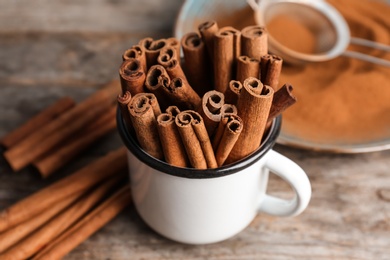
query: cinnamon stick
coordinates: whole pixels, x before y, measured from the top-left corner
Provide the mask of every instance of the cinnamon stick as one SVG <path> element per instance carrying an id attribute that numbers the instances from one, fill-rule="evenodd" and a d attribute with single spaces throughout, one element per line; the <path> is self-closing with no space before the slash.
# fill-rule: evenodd
<path id="1" fill-rule="evenodd" d="M 128 186 L 125 186 L 112 195 L 95 209 L 67 231 L 50 243 L 50 244 L 34 257 L 34 259 L 60 259 L 70 252 L 95 232 L 101 228 L 123 210 L 127 206 L 131 203 L 131 194 Z"/>
<path id="2" fill-rule="evenodd" d="M 228 88 L 225 92 L 225 102 L 228 103 L 232 104 L 236 104 L 242 88 L 242 83 L 239 81 L 235 80 L 231 80 L 229 83 L 229 87 Z"/>
<path id="3" fill-rule="evenodd" d="M 118 183 L 118 178 L 114 178 L 106 182 L 104 182 L 91 192 L 84 196 L 58 215 L 45 224 L 32 234 L 0 255 L 0 259 L 26 259 L 37 253 L 40 250 L 47 244 L 63 232 L 97 204 L 107 193 L 113 187 Z"/>
<path id="4" fill-rule="evenodd" d="M 180 78 L 173 78 L 169 86 L 162 88 L 166 91 L 166 96 L 171 100 L 173 104 L 177 106 L 181 109 L 185 109 L 196 110 L 201 104 L 201 99 L 197 93 L 192 89 L 184 79 Z"/>
<path id="5" fill-rule="evenodd" d="M 261 69 L 261 79 L 262 83 L 271 87 L 272 88 L 276 91 L 279 89 L 279 78 L 281 73 L 283 60 L 280 56 L 268 54 L 261 57 L 260 65 Z"/>
<path id="6" fill-rule="evenodd" d="M 129 131 L 132 129 L 130 116 L 128 108 L 129 103 L 130 105 L 131 97 L 132 97 L 130 92 L 128 91 L 127 91 L 123 94 L 119 94 L 117 98 L 118 103 L 121 111 L 121 114 Z"/>
<path id="7" fill-rule="evenodd" d="M 123 95 L 126 91 L 129 91 L 133 96 L 139 93 L 145 92 L 144 91 L 144 87 L 146 76 L 141 64 L 139 60 L 135 59 L 126 59 L 128 60 L 123 61 L 119 69 L 119 73 L 122 91 Z"/>
<path id="8" fill-rule="evenodd" d="M 148 71 L 153 65 L 157 64 L 157 59 L 159 55 L 161 49 L 162 49 L 167 46 L 167 43 L 165 39 L 153 40 L 154 39 L 148 37 L 143 39 L 139 42 L 139 45 L 145 50 L 147 67 Z"/>
<path id="9" fill-rule="evenodd" d="M 185 74 L 182 69 L 180 64 L 177 59 L 178 53 L 177 55 L 177 51 L 174 46 L 173 48 L 172 46 L 169 46 L 162 49 L 157 59 L 158 63 L 163 66 L 166 70 L 171 80 L 172 79 L 178 77 L 179 77 L 187 81 L 186 75 Z"/>
<path id="10" fill-rule="evenodd" d="M 240 56 L 240 32 L 232 27 L 223 27 L 215 34 L 214 39 L 214 54 L 213 61 L 214 71 L 214 85 L 216 90 L 224 93 L 228 87 L 229 83 L 233 78 L 236 70 L 235 60 Z"/>
<path id="11" fill-rule="evenodd" d="M 211 61 L 213 59 L 214 41 L 214 36 L 217 32 L 219 29 L 218 25 L 216 21 L 208 21 L 201 23 L 198 27 L 198 29 L 205 44 L 207 49 L 208 55 Z"/>
<path id="12" fill-rule="evenodd" d="M 226 111 L 222 113 L 221 114 L 221 119 L 215 132 L 212 139 L 212 146 L 215 153 L 217 152 L 218 147 L 220 143 L 230 116 L 237 116 L 237 110 L 235 106 L 234 107 L 234 111 L 232 108 L 232 112 L 228 112 Z M 228 104 L 224 104 L 224 106 L 226 105 Z M 238 121 L 242 121 L 241 119 Z"/>
<path id="13" fill-rule="evenodd" d="M 113 82 L 95 93 L 82 102 L 77 105 L 42 127 L 41 126 L 40 131 L 34 132 L 20 142 L 4 153 L 6 159 L 14 171 L 17 171 L 31 163 L 43 155 L 87 125 L 114 102 L 117 92 L 118 87 L 116 82 Z"/>
<path id="14" fill-rule="evenodd" d="M 167 46 L 174 47 L 176 51 L 176 60 L 180 61 L 181 57 L 181 52 L 180 54 L 181 50 L 180 42 L 177 38 L 173 37 L 169 37 L 171 38 L 167 38 L 166 41 Z"/>
<path id="15" fill-rule="evenodd" d="M 37 131 L 44 125 L 55 119 L 57 117 L 62 114 L 69 109 L 75 106 L 75 102 L 69 97 L 63 97 L 40 112 L 25 123 L 1 138 L 0 143 L 3 147 L 9 148 L 13 146 L 25 138 L 33 132 Z"/>
<path id="16" fill-rule="evenodd" d="M 93 122 L 84 129 L 81 130 L 81 133 L 77 134 L 76 137 L 68 141 L 33 163 L 33 164 L 38 170 L 42 177 L 46 178 L 47 177 L 67 163 L 76 156 L 86 149 L 86 148 L 97 140 L 116 128 L 116 119 L 115 121 L 116 106 L 113 105 L 107 109 L 97 120 Z"/>
<path id="17" fill-rule="evenodd" d="M 183 51 L 185 63 L 185 69 L 188 81 L 197 93 L 201 96 L 207 91 L 211 88 L 210 71 L 210 62 L 207 57 L 207 52 L 206 47 L 199 34 L 194 32 L 192 32 L 184 35 L 181 40 L 181 44 Z"/>
<path id="18" fill-rule="evenodd" d="M 266 55 L 268 52 L 268 36 L 267 32 L 265 28 L 257 25 L 247 26 L 241 30 L 241 49 L 242 55 L 244 55 L 255 59 L 260 60 L 262 56 Z"/>
<path id="19" fill-rule="evenodd" d="M 149 70 L 147 74 L 145 85 L 145 86 L 147 90 L 155 95 L 158 101 L 161 108 L 164 109 L 169 105 L 164 88 L 169 86 L 170 82 L 170 78 L 166 71 L 164 67 L 160 65 L 153 65 Z"/>
<path id="20" fill-rule="evenodd" d="M 202 105 L 200 109 L 198 110 L 203 119 L 209 136 L 212 136 L 217 127 L 219 122 L 221 118 L 221 109 L 224 103 L 224 96 L 221 92 L 214 90 L 206 92 L 202 99 Z"/>
<path id="21" fill-rule="evenodd" d="M 139 61 L 143 71 L 145 74 L 147 73 L 146 56 L 144 49 L 139 45 L 134 45 L 129 49 L 128 49 L 123 53 L 122 57 L 123 61 L 131 59 L 135 59 Z"/>
<path id="22" fill-rule="evenodd" d="M 218 165 L 218 166 L 222 166 L 233 148 L 239 137 L 243 129 L 243 123 L 240 117 L 236 115 L 230 115 L 227 117 L 227 121 L 224 127 L 224 130 L 220 141 L 216 152 L 216 158 Z"/>
<path id="23" fill-rule="evenodd" d="M 179 108 L 176 106 L 170 106 L 166 109 L 166 113 L 167 113 L 173 116 L 174 117 L 175 117 L 181 112 Z"/>
<path id="24" fill-rule="evenodd" d="M 157 126 L 157 122 L 156 118 L 162 113 L 159 109 L 154 111 L 152 101 L 156 102 L 156 98 L 153 94 L 149 93 L 140 93 L 135 95 L 131 101 L 129 106 L 130 116 L 136 135 L 138 141 L 140 145 L 147 153 L 156 158 L 162 160 L 164 157 L 161 145 L 158 134 Z"/>
<path id="25" fill-rule="evenodd" d="M 245 157 L 257 149 L 260 145 L 263 133 L 265 129 L 274 93 L 273 89 L 268 86 L 262 84 L 260 80 L 252 77 L 250 77 L 244 81 L 243 88 L 237 103 L 238 116 L 240 116 L 243 122 L 244 127 L 237 141 L 229 155 L 226 161 L 226 163 L 234 162 Z"/>
<path id="26" fill-rule="evenodd" d="M 247 78 L 252 77 L 259 78 L 260 76 L 260 61 L 256 59 L 248 57 L 249 56 L 239 56 L 237 60 L 237 67 L 236 80 L 241 82 L 242 84 Z M 230 81 L 229 83 L 229 88 L 230 86 Z"/>
<path id="27" fill-rule="evenodd" d="M 293 86 L 287 83 L 280 88 L 280 89 L 275 92 L 267 121 L 268 121 L 269 124 L 275 118 L 292 105 L 296 103 L 297 99 L 296 98 L 293 94 L 292 92 L 293 90 Z"/>
<path id="28" fill-rule="evenodd" d="M 170 164 L 175 166 L 182 167 L 187 167 L 189 164 L 187 155 L 180 136 L 179 132 L 175 123 L 175 116 L 171 113 L 162 113 L 157 117 L 157 121 L 158 131 L 164 154 L 165 161 Z"/>
<path id="29" fill-rule="evenodd" d="M 22 223 L 0 234 L 0 253 L 1 253 L 8 249 L 13 245 L 20 241 L 35 230 L 41 226 L 49 221 L 49 220 L 71 204 L 82 195 L 82 191 L 78 193 L 74 193 L 43 211 L 38 215 L 34 217 L 29 219 Z"/>
<path id="30" fill-rule="evenodd" d="M 4 231 L 24 221 L 33 217 L 44 210 L 67 197 L 87 189 L 113 174 L 126 169 L 127 164 L 126 149 L 124 148 L 120 148 L 91 163 L 72 174 L 31 195 L 0 212 L 0 232 Z"/>
<path id="31" fill-rule="evenodd" d="M 187 78 L 180 64 L 177 59 L 171 59 L 167 64 L 165 68 L 167 72 L 171 79 L 177 78 L 181 78 L 187 82 L 188 82 Z"/>
<path id="32" fill-rule="evenodd" d="M 210 140 L 202 118 L 200 114 L 194 111 L 188 110 L 182 112 L 176 117 L 175 122 L 178 128 L 180 134 L 190 162 L 193 167 L 201 169 L 210 168 L 216 168 L 217 164 Z"/>

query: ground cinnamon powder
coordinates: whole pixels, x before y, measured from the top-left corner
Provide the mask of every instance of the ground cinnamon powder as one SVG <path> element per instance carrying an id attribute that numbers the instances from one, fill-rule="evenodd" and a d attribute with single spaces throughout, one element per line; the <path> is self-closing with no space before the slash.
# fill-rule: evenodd
<path id="1" fill-rule="evenodd" d="M 338 144 L 347 145 L 371 143 L 390 139 L 390 68 L 385 67 L 349 58 L 340 57 L 330 61 L 318 63 L 311 63 L 304 66 L 290 66 L 284 63 L 280 83 L 291 83 L 294 87 L 294 93 L 299 100 L 296 104 L 284 112 L 282 134 L 286 136 L 291 136 L 295 138 L 321 144 Z M 366 0 L 328 0 L 328 2 L 338 9 L 346 19 L 350 28 L 352 36 L 363 38 L 390 45 L 390 5 L 378 1 Z M 275 33 L 280 42 L 290 41 L 290 49 L 297 45 L 300 50 L 310 50 L 313 41 L 304 29 L 298 28 L 296 23 L 284 23 L 280 21 L 269 28 L 270 32 Z M 390 60 L 390 54 L 385 52 L 351 45 L 349 49 L 366 53 L 375 56 Z M 301 39 L 300 43 L 291 43 L 291 39 Z"/>

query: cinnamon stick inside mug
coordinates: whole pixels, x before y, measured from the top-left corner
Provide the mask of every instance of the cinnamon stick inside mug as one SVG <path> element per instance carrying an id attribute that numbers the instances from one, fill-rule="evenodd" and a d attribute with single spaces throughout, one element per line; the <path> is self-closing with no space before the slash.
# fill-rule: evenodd
<path id="1" fill-rule="evenodd" d="M 175 48 L 176 52 L 175 51 L 176 56 L 175 59 L 179 61 L 180 61 L 181 57 L 180 53 L 181 51 L 181 47 L 180 42 L 177 38 L 173 37 L 171 37 L 166 39 L 166 45 L 171 47 Z"/>
<path id="2" fill-rule="evenodd" d="M 170 78 L 167 72 L 163 66 L 159 65 L 153 65 L 149 70 L 146 77 L 145 86 L 147 90 L 155 95 L 158 101 L 161 108 L 164 109 L 169 106 L 169 102 L 167 100 L 166 92 L 164 88 L 168 87 L 170 83 Z"/>
<path id="3" fill-rule="evenodd" d="M 194 110 L 198 109 L 201 105 L 201 99 L 197 93 L 191 88 L 186 81 L 180 78 L 174 78 L 171 82 L 171 83 L 168 87 L 164 87 L 164 89 L 168 97 L 172 102 L 173 104 L 177 106 L 183 110 Z"/>
<path id="4" fill-rule="evenodd" d="M 236 80 L 232 80 L 229 82 L 229 86 L 225 93 L 225 102 L 228 103 L 232 104 L 236 104 L 242 88 L 242 84 L 240 81 Z"/>
<path id="5" fill-rule="evenodd" d="M 203 23 L 201 23 L 198 27 L 198 29 L 204 42 L 206 46 L 209 58 L 213 63 L 214 38 L 214 35 L 218 32 L 219 28 L 218 25 L 216 21 L 207 21 Z"/>
<path id="6" fill-rule="evenodd" d="M 178 62 L 177 55 L 178 57 L 177 51 L 174 47 L 170 46 L 166 47 L 161 50 L 157 60 L 159 64 L 163 66 L 166 70 L 170 78 L 171 79 L 179 77 L 186 81 L 187 81 L 186 75 L 185 74 L 182 69 L 180 63 Z"/>
<path id="7" fill-rule="evenodd" d="M 156 158 L 162 160 L 164 157 L 162 150 L 161 144 L 159 139 L 157 127 L 157 122 L 156 118 L 161 114 L 161 111 L 156 113 L 153 109 L 151 102 L 157 98 L 151 93 L 139 93 L 133 97 L 131 101 L 129 106 L 130 116 L 136 135 L 138 141 L 140 145 L 147 153 Z"/>
<path id="8" fill-rule="evenodd" d="M 224 96 L 221 92 L 214 90 L 206 92 L 202 99 L 202 105 L 198 110 L 203 119 L 209 136 L 213 136 L 213 134 L 216 129 L 221 118 L 221 109 L 224 103 Z"/>
<path id="9" fill-rule="evenodd" d="M 279 90 L 274 93 L 274 95 L 268 119 L 268 123 L 271 123 L 273 119 L 279 115 L 289 107 L 294 104 L 295 104 L 297 100 L 295 96 L 294 96 L 292 92 L 293 90 L 293 86 L 287 83 L 286 82 Z"/>
<path id="10" fill-rule="evenodd" d="M 130 103 L 131 99 L 131 95 L 129 91 L 127 91 L 123 94 L 118 95 L 117 100 L 119 107 L 121 111 L 122 116 L 124 120 L 128 130 L 131 130 L 132 126 L 131 125 L 131 121 L 129 113 L 128 106 Z"/>
<path id="11" fill-rule="evenodd" d="M 254 151 L 259 147 L 266 125 L 273 97 L 274 91 L 271 87 L 262 84 L 260 80 L 252 77 L 245 80 L 243 86 L 237 105 L 238 114 L 243 121 L 244 127 L 237 141 L 227 159 L 225 163 L 232 163 L 245 157 Z"/>
<path id="12" fill-rule="evenodd" d="M 146 76 L 141 66 L 141 64 L 139 60 L 133 59 L 124 60 L 120 67 L 119 72 L 121 85 L 122 89 L 122 93 L 124 93 L 128 91 L 133 95 L 144 92 L 144 85 Z"/>
<path id="13" fill-rule="evenodd" d="M 139 61 L 144 73 L 146 74 L 147 73 L 146 56 L 145 52 L 141 46 L 139 45 L 134 45 L 129 49 L 128 49 L 123 53 L 122 57 L 123 61 L 131 59 L 135 59 Z"/>
<path id="14" fill-rule="evenodd" d="M 261 57 L 260 65 L 261 71 L 261 79 L 262 83 L 269 86 L 275 90 L 276 92 L 279 88 L 279 80 L 282 68 L 283 59 L 280 56 L 267 54 Z"/>
<path id="15" fill-rule="evenodd" d="M 189 164 L 187 155 L 180 136 L 179 132 L 175 123 L 175 118 L 174 113 L 162 113 L 157 117 L 157 121 L 158 131 L 160 138 L 164 155 L 166 162 L 172 165 L 180 167 L 187 167 Z"/>
<path id="16" fill-rule="evenodd" d="M 232 80 L 235 74 L 236 64 L 235 60 L 240 56 L 240 32 L 232 27 L 223 27 L 215 34 L 214 39 L 214 55 L 213 59 L 214 77 L 214 86 L 217 91 L 224 93 L 228 87 L 230 80 Z"/>
<path id="17" fill-rule="evenodd" d="M 160 39 L 155 41 L 151 38 L 150 37 L 142 39 L 139 43 L 139 45 L 145 50 L 146 58 L 147 69 L 149 70 L 152 65 L 157 64 L 157 59 L 159 55 L 161 49 L 168 45 L 165 39 Z"/>
<path id="18" fill-rule="evenodd" d="M 241 49 L 242 55 L 244 55 L 255 59 L 260 60 L 262 56 L 266 55 L 268 52 L 268 36 L 267 32 L 265 28 L 257 25 L 247 26 L 241 30 Z"/>
<path id="19" fill-rule="evenodd" d="M 236 80 L 240 81 L 242 84 L 247 78 L 252 77 L 259 78 L 260 74 L 260 61 L 254 58 L 251 58 L 247 56 L 239 56 L 237 60 L 237 67 Z M 230 81 L 229 83 L 229 89 L 230 87 Z"/>
<path id="20" fill-rule="evenodd" d="M 185 63 L 185 69 L 188 81 L 197 93 L 201 96 L 207 91 L 211 88 L 210 83 L 210 76 L 209 72 L 210 62 L 207 57 L 207 52 L 206 47 L 199 34 L 194 32 L 186 34 L 182 37 L 181 44 L 183 51 Z"/>

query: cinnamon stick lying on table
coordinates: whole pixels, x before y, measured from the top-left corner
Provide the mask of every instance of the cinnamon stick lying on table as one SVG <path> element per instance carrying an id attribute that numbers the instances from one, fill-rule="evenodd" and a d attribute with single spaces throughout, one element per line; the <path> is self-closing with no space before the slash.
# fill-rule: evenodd
<path id="1" fill-rule="evenodd" d="M 67 163 L 77 155 L 86 149 L 86 148 L 97 140 L 116 128 L 116 119 L 115 121 L 116 106 L 112 105 L 103 114 L 79 133 L 68 141 L 60 146 L 53 149 L 53 150 L 43 157 L 32 163 L 38 170 L 42 177 L 46 178 L 47 177 Z"/>
<path id="2" fill-rule="evenodd" d="M 44 210 L 67 197 L 85 190 L 105 179 L 111 175 L 123 170 L 126 169 L 127 165 L 126 148 L 120 148 L 91 163 L 72 174 L 33 194 L 3 210 L 0 213 L 0 233 L 16 225 L 37 215 Z"/>
<path id="3" fill-rule="evenodd" d="M 128 186 L 126 185 L 107 199 L 91 212 L 68 230 L 49 244 L 32 259 L 60 259 L 70 252 L 95 232 L 101 228 L 123 210 L 127 206 L 131 203 L 131 194 Z"/>
<path id="4" fill-rule="evenodd" d="M 80 193 L 75 193 L 62 200 L 43 211 L 38 215 L 33 217 L 18 225 L 1 233 L 0 234 L 0 253 L 1 253 L 8 249 L 13 245 L 20 241 L 31 233 L 35 230 L 49 221 L 53 217 L 71 204 L 83 194 L 83 192 L 78 192 Z"/>
<path id="5" fill-rule="evenodd" d="M 183 111 L 176 116 L 175 121 L 178 129 L 189 160 L 192 167 L 199 169 L 213 168 L 217 167 L 217 165 L 210 141 L 201 116 L 197 113 L 193 111 Z"/>
<path id="6" fill-rule="evenodd" d="M 144 73 L 146 74 L 147 73 L 146 56 L 145 52 L 141 46 L 139 45 L 134 45 L 129 49 L 128 49 L 123 53 L 122 57 L 123 61 L 131 59 L 134 59 L 139 61 Z"/>
<path id="7" fill-rule="evenodd" d="M 156 97 L 150 93 L 139 93 L 133 97 L 130 103 L 129 108 L 131 121 L 136 134 L 137 139 L 140 145 L 147 153 L 156 158 L 162 160 L 164 156 L 159 138 L 157 127 L 157 118 L 161 113 Z"/>
<path id="8" fill-rule="evenodd" d="M 173 113 L 164 113 L 160 114 L 157 118 L 157 123 L 160 140 L 161 142 L 165 160 L 169 164 L 180 167 L 185 167 L 189 166 L 188 158 L 180 136 L 179 132 L 175 123 L 175 115 L 176 111 Z"/>
<path id="9" fill-rule="evenodd" d="M 232 104 L 236 104 L 242 88 L 242 84 L 240 81 L 236 80 L 232 80 L 229 82 L 229 86 L 225 92 L 225 102 L 228 103 Z"/>
<path id="10" fill-rule="evenodd" d="M 236 60 L 240 55 L 240 31 L 237 30 L 231 27 L 223 27 L 215 34 L 214 39 L 214 49 L 213 51 L 214 55 L 213 59 L 214 77 L 214 82 L 215 90 L 219 91 L 224 93 L 228 87 L 229 83 L 234 77 L 236 69 Z"/>
<path id="11" fill-rule="evenodd" d="M 53 239 L 54 239 L 72 225 L 102 199 L 106 195 L 109 190 L 115 186 L 124 174 L 116 176 L 108 181 L 104 182 L 78 200 L 64 211 L 59 214 L 46 223 L 32 234 L 22 241 L 18 243 L 0 255 L 0 259 L 26 259 L 34 255 Z"/>
<path id="12" fill-rule="evenodd" d="M 146 76 L 146 75 L 143 69 L 139 60 L 135 59 L 130 59 L 123 61 L 119 69 L 119 73 L 122 91 L 123 95 L 126 91 L 129 91 L 133 96 L 139 93 L 145 92 L 144 91 L 144 87 Z"/>
<path id="13" fill-rule="evenodd" d="M 211 62 L 213 62 L 214 39 L 214 35 L 216 34 L 219 29 L 218 25 L 216 21 L 207 21 L 203 23 L 201 23 L 198 27 L 198 29 L 200 33 L 204 43 L 206 46 L 209 58 L 210 58 Z"/>
<path id="14" fill-rule="evenodd" d="M 36 131 L 44 125 L 55 119 L 57 117 L 62 114 L 69 109 L 75 106 L 75 102 L 69 97 L 63 97 L 55 102 L 55 103 L 49 106 L 30 119 L 25 123 L 9 133 L 0 139 L 0 144 L 5 147 L 9 148 L 13 146 L 25 138 L 32 133 Z"/>
<path id="15" fill-rule="evenodd" d="M 260 78 L 263 84 L 267 85 L 274 89 L 276 92 L 279 88 L 279 78 L 281 73 L 283 60 L 280 56 L 274 55 L 269 55 L 269 54 L 261 57 L 260 65 L 261 71 L 261 78 Z"/>
<path id="16" fill-rule="evenodd" d="M 214 90 L 206 92 L 202 99 L 202 104 L 201 108 L 198 109 L 199 113 L 202 117 L 207 130 L 208 135 L 211 137 L 216 129 L 218 125 L 221 118 L 221 109 L 224 103 L 224 96 L 221 92 Z"/>
<path id="17" fill-rule="evenodd" d="M 265 28 L 257 25 L 247 26 L 241 30 L 241 54 L 255 59 L 260 60 L 262 56 L 266 55 L 268 52 L 268 36 L 267 32 Z"/>
<path id="18" fill-rule="evenodd" d="M 206 47 L 199 34 L 194 32 L 192 32 L 184 35 L 181 40 L 181 44 L 183 51 L 185 63 L 185 69 L 188 81 L 195 91 L 201 96 L 207 91 L 211 89 L 210 80 L 210 62 L 207 56 L 207 52 Z"/>
<path id="19" fill-rule="evenodd" d="M 260 74 L 260 61 L 256 59 L 248 57 L 249 56 L 239 56 L 237 60 L 237 65 L 236 80 L 241 82 L 242 84 L 247 78 L 252 77 L 259 78 Z M 230 81 L 229 83 L 229 88 L 230 86 Z"/>
<path id="20" fill-rule="evenodd" d="M 18 171 L 19 170 L 36 160 L 75 133 L 87 125 L 91 122 L 114 102 L 117 94 L 117 82 L 113 82 L 102 89 L 96 92 L 88 98 L 59 116 L 56 119 L 41 127 L 39 131 L 35 131 L 3 154 L 14 171 Z"/>
<path id="21" fill-rule="evenodd" d="M 274 90 L 268 86 L 262 84 L 259 79 L 251 77 L 245 80 L 237 104 L 238 115 L 241 117 L 244 127 L 237 141 L 229 155 L 225 163 L 231 163 L 241 159 L 253 152 L 259 147 L 266 125 L 274 93 Z"/>

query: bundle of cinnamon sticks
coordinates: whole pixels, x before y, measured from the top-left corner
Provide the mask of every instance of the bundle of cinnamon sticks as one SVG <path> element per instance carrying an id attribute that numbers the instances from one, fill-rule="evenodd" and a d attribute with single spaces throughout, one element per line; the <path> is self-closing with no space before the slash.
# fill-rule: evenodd
<path id="1" fill-rule="evenodd" d="M 6 148 L 4 156 L 13 170 L 17 172 L 28 165 L 32 165 L 38 170 L 42 177 L 47 177 L 73 159 L 90 145 L 103 136 L 114 130 L 116 126 L 115 117 L 116 105 L 115 105 L 117 90 L 119 86 L 119 82 L 115 81 L 108 84 L 98 91 L 78 104 L 69 97 L 63 97 L 36 115 L 24 124 L 0 139 L 0 144 Z"/>
<path id="2" fill-rule="evenodd" d="M 0 259 L 60 259 L 68 253 L 114 217 L 128 205 L 131 200 L 129 186 L 122 180 L 127 179 L 127 167 L 126 152 L 123 147 L 113 151 L 66 177 L 38 191 L 0 212 Z"/>
<path id="3" fill-rule="evenodd" d="M 271 124 L 273 119 L 294 103 L 296 99 L 292 94 L 293 87 L 289 84 L 279 85 L 279 78 L 282 67 L 282 58 L 268 53 L 266 28 L 258 26 L 249 26 L 241 30 L 230 27 L 220 28 L 215 21 L 208 21 L 199 25 L 197 32 L 191 32 L 183 36 L 180 40 L 172 38 L 154 40 L 150 38 L 143 39 L 136 45 L 125 51 L 122 56 L 123 60 L 119 70 L 121 85 L 121 92 L 117 99 L 129 132 L 136 137 L 141 147 L 153 157 L 179 167 L 192 167 L 200 169 L 215 168 L 241 160 L 256 150 L 261 144 L 264 134 Z M 185 59 L 180 58 L 181 50 Z"/>

